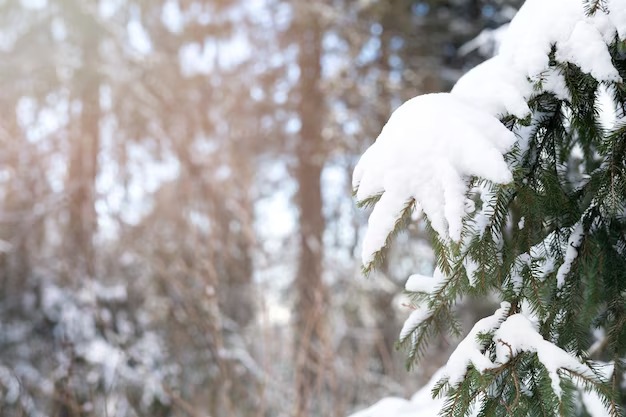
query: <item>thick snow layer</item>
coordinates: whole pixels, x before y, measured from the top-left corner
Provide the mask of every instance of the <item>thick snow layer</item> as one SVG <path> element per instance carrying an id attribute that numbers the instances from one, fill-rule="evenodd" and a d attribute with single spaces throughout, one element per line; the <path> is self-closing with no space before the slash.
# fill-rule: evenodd
<path id="1" fill-rule="evenodd" d="M 354 171 L 353 184 L 359 201 L 381 196 L 370 217 L 362 254 L 363 264 L 368 265 L 384 244 L 408 204 L 415 204 L 414 218 L 423 213 L 443 240 L 460 242 L 464 219 L 471 217 L 461 247 L 463 251 L 470 232 L 482 237 L 491 221 L 491 194 L 481 192 L 482 211 L 476 212 L 473 202 L 467 198 L 469 177 L 479 177 L 501 185 L 513 179 L 504 157 L 516 141 L 522 155 L 528 150 L 528 140 L 542 114 L 532 114 L 530 126 L 515 125 L 515 134 L 507 130 L 496 117 L 510 115 L 526 119 L 530 113 L 528 102 L 534 95 L 550 91 L 560 100 L 572 101 L 562 72 L 565 64 L 570 62 L 603 83 L 598 96 L 603 128 L 610 129 L 616 124 L 615 108 L 609 92 L 614 87 L 611 83 L 622 81 L 612 62 L 608 47 L 617 37 L 626 39 L 626 0 L 604 0 L 602 9 L 587 17 L 583 0 L 526 0 L 504 35 L 497 56 L 473 69 L 461 78 L 450 93 L 425 95 L 411 99 L 394 112 L 375 143 L 364 154 Z M 522 352 L 534 352 L 549 374 L 555 394 L 561 396 L 559 371 L 565 369 L 598 380 L 592 370 L 566 351 L 545 340 L 537 331 L 537 323 L 525 311 L 532 311 L 527 302 L 522 300 L 523 314 L 508 316 L 510 306 L 506 303 L 493 315 L 478 322 L 452 355 L 442 373 L 454 387 L 463 380 L 470 365 L 481 371 L 506 363 Z M 576 258 L 583 236 L 582 224 L 573 228 L 567 243 L 553 233 L 516 258 L 510 273 L 510 281 L 516 293 L 520 293 L 525 275 L 529 270 L 535 279 L 544 279 L 556 271 L 557 285 L 561 289 Z M 397 398 L 387 399 L 351 417 L 435 416 L 443 401 L 424 403 L 417 408 L 415 397 L 410 401 Z M 413 274 L 405 284 L 408 291 L 431 293 L 443 279 L 436 271 L 433 278 Z M 417 307 L 404 324 L 400 339 L 406 339 L 431 313 L 425 307 Z M 601 401 L 595 394 L 583 393 L 581 399 L 591 415 L 607 415 Z M 492 333 L 496 349 L 494 358 L 483 353 L 485 347 L 477 337 L 481 333 Z M 471 284 L 475 284 L 476 261 L 468 257 L 464 264 Z M 553 251 L 558 245 L 565 251 L 563 259 Z M 465 47 L 468 51 L 482 42 L 479 38 Z M 553 51 L 557 65 L 550 66 L 550 55 Z M 521 230 L 525 222 L 522 217 L 518 225 Z"/>
<path id="2" fill-rule="evenodd" d="M 375 253 L 382 248 L 400 213 L 413 198 L 430 221 L 435 231 L 444 239 L 461 240 L 462 219 L 465 215 L 467 181 L 470 176 L 478 176 L 497 183 L 509 183 L 513 178 L 503 156 L 515 143 L 515 135 L 503 126 L 497 118 L 479 110 L 451 94 L 441 93 L 419 96 L 407 101 L 393 113 L 376 141 L 364 154 L 354 170 L 353 186 L 357 191 L 357 200 L 361 201 L 383 193 L 370 216 L 368 231 L 364 240 L 362 258 L 365 265 L 370 263 Z"/>
<path id="3" fill-rule="evenodd" d="M 523 76 L 511 69 L 507 61 L 500 56 L 495 56 L 472 69 L 459 79 L 453 88 L 451 93 L 463 99 L 480 109 L 494 116 L 502 116 L 510 114 L 523 119 L 531 113 L 527 103 L 533 91 L 532 84 Z"/>
<path id="4" fill-rule="evenodd" d="M 568 369 L 597 381 L 596 375 L 585 365 L 565 351 L 543 339 L 536 329 L 536 324 L 522 314 L 516 314 L 506 318 L 511 304 L 504 302 L 494 314 L 479 321 L 454 351 L 445 367 L 436 375 L 428 386 L 416 393 L 410 401 L 395 398 L 383 400 L 374 406 L 350 417 L 402 417 L 410 415 L 435 416 L 443 404 L 443 400 L 430 400 L 429 394 L 435 381 L 441 378 L 448 378 L 449 385 L 456 387 L 463 379 L 470 364 L 481 372 L 508 362 L 513 357 L 522 352 L 536 352 L 539 359 L 546 368 L 552 381 L 552 387 L 556 395 L 561 396 L 560 379 L 558 373 L 559 369 Z M 492 362 L 482 351 L 484 347 L 482 342 L 476 337 L 482 333 L 484 334 L 494 332 L 493 340 L 496 345 L 496 363 Z M 583 394 L 583 401 L 587 409 L 594 417 L 602 415 L 602 405 L 596 394 Z"/>
<path id="5" fill-rule="evenodd" d="M 486 334 L 495 331 L 509 313 L 510 305 L 508 302 L 502 302 L 500 307 L 493 315 L 482 319 L 477 322 L 466 337 L 461 341 L 455 350 L 451 355 L 443 371 L 443 376 L 447 378 L 450 385 L 455 388 L 462 382 L 467 372 L 467 368 L 471 364 L 481 373 L 496 366 L 482 351 L 485 347 L 483 342 L 478 339 L 478 334 Z"/>
<path id="6" fill-rule="evenodd" d="M 582 1 L 572 0 L 527 0 L 516 15 L 503 39 L 499 53 L 508 62 L 525 76 L 534 79 L 540 78 L 541 74 L 549 68 L 549 56 L 552 47 L 556 45 L 556 59 L 561 62 L 570 62 L 579 66 L 584 71 L 601 80 L 608 81 L 620 81 L 619 75 L 612 65 L 607 45 L 610 40 L 610 32 L 615 33 L 615 28 L 624 25 L 624 0 L 613 0 L 610 5 L 610 13 L 606 16 L 601 15 L 605 12 L 598 10 L 595 17 L 586 16 Z"/>
<path id="7" fill-rule="evenodd" d="M 378 251 L 383 247 L 405 209 L 412 204 L 429 219 L 435 231 L 444 239 L 459 242 L 466 212 L 467 177 L 478 176 L 500 184 L 509 182 L 513 177 L 502 156 L 515 144 L 515 136 L 495 118 L 509 114 L 523 119 L 530 115 L 528 100 L 535 94 L 552 91 L 558 99 L 569 100 L 570 94 L 559 68 L 550 65 L 549 55 L 554 47 L 557 62 L 575 64 L 598 80 L 608 82 L 620 82 L 621 78 L 612 63 L 607 44 L 612 42 L 614 34 L 626 30 L 626 5 L 624 0 L 607 1 L 607 13 L 599 9 L 594 16 L 587 16 L 581 0 L 527 0 L 509 26 L 497 56 L 477 66 L 460 79 L 449 94 L 443 93 L 419 96 L 407 101 L 394 112 L 375 143 L 365 152 L 354 171 L 353 182 L 359 202 L 382 194 L 370 217 L 368 230 L 363 243 L 362 260 L 364 265 L 370 264 Z"/>
<path id="8" fill-rule="evenodd" d="M 510 24 L 501 45 L 500 53 L 517 68 L 524 71 L 527 77 L 536 77 L 549 66 L 549 55 L 552 45 L 567 40 L 576 23 L 581 20 L 584 13 L 582 1 L 573 0 L 552 0 L 547 2 L 543 0 L 527 0 L 520 9 Z"/>
<path id="9" fill-rule="evenodd" d="M 626 5 L 624 0 L 605 0 L 605 4 L 608 11 L 609 11 L 608 15 L 609 19 L 615 28 L 620 39 L 622 40 L 626 39 Z"/>
<path id="10" fill-rule="evenodd" d="M 607 44 L 612 42 L 617 26 L 626 24 L 626 6 L 621 1 L 613 1 L 614 7 L 609 16 L 599 10 L 594 17 L 586 17 L 581 1 L 563 0 L 528 0 L 503 35 L 499 54 L 476 67 L 459 79 L 451 92 L 493 115 L 512 115 L 524 119 L 530 112 L 527 102 L 533 93 L 534 81 L 541 81 L 541 88 L 535 92 L 545 91 L 552 92 L 560 99 L 567 101 L 570 97 L 563 76 L 554 68 L 549 66 L 549 54 L 553 44 L 557 47 L 556 61 L 573 63 L 600 81 L 622 81 L 612 63 Z"/>
<path id="11" fill-rule="evenodd" d="M 612 63 L 610 54 L 600 32 L 592 25 L 584 21 L 580 21 L 576 23 L 569 39 L 559 44 L 556 54 L 556 59 L 561 62 L 570 62 L 579 66 L 583 72 L 590 74 L 599 81 L 610 81 L 617 82 L 621 81 L 619 74 Z"/>
<path id="12" fill-rule="evenodd" d="M 563 369 L 570 370 L 595 380 L 597 379 L 594 373 L 587 366 L 580 363 L 576 358 L 557 346 L 543 339 L 531 321 L 521 314 L 514 314 L 506 319 L 494 333 L 493 340 L 496 345 L 496 362 L 502 364 L 506 363 L 521 352 L 533 352 L 537 354 L 539 360 L 545 367 L 552 381 L 552 389 L 560 399 L 562 392 L 558 370 Z"/>

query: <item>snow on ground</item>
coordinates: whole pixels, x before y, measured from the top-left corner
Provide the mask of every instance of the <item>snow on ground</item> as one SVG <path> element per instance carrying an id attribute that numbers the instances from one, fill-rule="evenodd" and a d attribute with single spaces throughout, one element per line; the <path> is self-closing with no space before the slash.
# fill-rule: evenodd
<path id="1" fill-rule="evenodd" d="M 397 397 L 388 397 L 381 400 L 369 408 L 358 412 L 348 417 L 413 417 L 417 416 L 422 417 L 437 417 L 439 411 L 444 403 L 444 399 L 432 399 L 431 392 L 435 384 L 442 377 L 442 370 L 439 370 L 424 387 L 413 395 L 409 400 Z"/>

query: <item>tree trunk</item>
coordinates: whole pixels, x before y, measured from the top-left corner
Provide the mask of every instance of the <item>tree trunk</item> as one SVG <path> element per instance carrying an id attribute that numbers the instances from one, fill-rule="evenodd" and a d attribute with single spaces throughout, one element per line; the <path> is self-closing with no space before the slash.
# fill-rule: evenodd
<path id="1" fill-rule="evenodd" d="M 299 56 L 298 61 L 300 69 L 298 112 L 301 122 L 300 136 L 296 152 L 297 161 L 296 178 L 299 186 L 296 198 L 300 216 L 299 244 L 300 250 L 296 281 L 297 301 L 295 312 L 296 397 L 295 416 L 299 417 L 313 415 L 309 410 L 311 398 L 323 398 L 319 394 L 326 384 L 332 382 L 332 367 L 325 312 L 328 305 L 328 293 L 323 280 L 323 235 L 325 226 L 321 188 L 321 175 L 325 158 L 323 140 L 321 134 L 324 104 L 320 90 L 321 68 L 321 42 L 322 32 L 319 22 L 319 16 L 312 16 L 307 8 L 298 16 L 296 22 L 300 24 L 296 29 L 299 48 Z"/>
<path id="2" fill-rule="evenodd" d="M 69 212 L 69 230 L 66 247 L 69 251 L 68 259 L 71 263 L 70 274 L 85 274 L 90 277 L 94 277 L 95 271 L 94 261 L 93 238 L 97 229 L 97 220 L 95 208 L 96 192 L 95 187 L 98 168 L 97 163 L 99 147 L 99 90 L 98 63 L 98 41 L 95 27 L 87 27 L 86 21 L 90 21 L 87 16 L 76 16 L 81 19 L 82 49 L 83 59 L 81 71 L 77 73 L 78 91 L 78 98 L 81 104 L 80 117 L 77 124 L 77 128 L 72 130 L 70 138 L 70 156 L 68 172 Z M 70 281 L 78 278 L 70 276 Z"/>
<path id="3" fill-rule="evenodd" d="M 95 278 L 95 268 L 93 239 L 97 229 L 97 220 L 95 207 L 96 197 L 96 180 L 98 168 L 100 106 L 99 97 L 100 77 L 98 73 L 99 63 L 99 49 L 98 26 L 91 15 L 80 7 L 68 9 L 70 20 L 76 29 L 77 40 L 81 55 L 81 66 L 76 75 L 76 93 L 72 98 L 80 103 L 80 113 L 74 121 L 74 104 L 70 105 L 70 119 L 72 124 L 69 130 L 69 147 L 68 176 L 66 182 L 66 192 L 68 196 L 68 228 L 64 242 L 64 248 L 67 252 L 66 279 L 65 285 L 71 288 L 80 288 L 81 281 Z M 67 375 L 55 384 L 53 415 L 61 417 L 84 417 L 83 405 L 86 400 L 82 386 L 75 386 L 72 379 L 79 376 L 81 371 L 71 372 L 74 366 L 79 367 L 73 352 L 74 346 L 70 345 L 67 347 L 73 351 L 70 357 L 71 364 Z"/>

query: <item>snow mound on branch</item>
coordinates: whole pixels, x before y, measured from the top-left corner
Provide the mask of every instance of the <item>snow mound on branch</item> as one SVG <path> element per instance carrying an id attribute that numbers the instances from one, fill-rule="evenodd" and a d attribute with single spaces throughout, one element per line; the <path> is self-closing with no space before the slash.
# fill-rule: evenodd
<path id="1" fill-rule="evenodd" d="M 542 0 L 528 0 L 522 6 L 510 24 L 509 29 L 505 35 L 499 52 L 517 68 L 525 71 L 528 77 L 536 77 L 549 66 L 549 55 L 553 44 L 567 40 L 575 25 L 584 15 L 582 1 L 573 0 L 552 0 L 547 2 Z"/>
<path id="2" fill-rule="evenodd" d="M 622 40 L 626 39 L 626 6 L 624 0 L 606 0 L 605 3 L 606 8 L 608 11 L 608 17 L 615 29 L 621 41 Z"/>
<path id="3" fill-rule="evenodd" d="M 539 360 L 547 370 L 552 382 L 552 389 L 559 399 L 562 393 L 558 371 L 562 369 L 566 369 L 591 379 L 598 380 L 592 370 L 567 352 L 552 343 L 548 342 L 539 334 L 532 322 L 522 314 L 514 314 L 506 319 L 495 333 L 492 339 L 496 345 L 496 361 L 501 364 L 505 364 L 522 352 L 532 352 L 537 354 Z"/>
<path id="4" fill-rule="evenodd" d="M 556 55 L 557 60 L 563 62 L 570 62 L 579 66 L 583 72 L 590 74 L 599 81 L 609 81 L 618 82 L 622 80 L 612 63 L 611 56 L 599 31 L 589 23 L 580 20 L 575 26 L 569 39 L 559 44 Z"/>
<path id="5" fill-rule="evenodd" d="M 422 209 L 435 231 L 444 239 L 461 240 L 462 219 L 465 214 L 467 181 L 470 176 L 478 176 L 497 183 L 509 183 L 513 178 L 503 156 L 515 143 L 515 135 L 500 123 L 497 118 L 479 110 L 451 94 L 440 93 L 418 96 L 401 105 L 391 116 L 375 143 L 364 153 L 354 171 L 353 182 L 358 202 L 382 194 L 370 217 L 368 230 L 363 245 L 363 264 L 367 265 L 373 260 L 375 253 L 383 247 L 388 236 L 393 230 L 407 204 L 414 200 L 418 211 Z"/>
<path id="6" fill-rule="evenodd" d="M 603 82 L 622 82 L 621 77 L 613 65 L 608 47 L 616 35 L 626 37 L 626 0 L 610 0 L 592 16 L 587 16 L 582 1 L 570 0 L 527 0 L 509 26 L 497 56 L 474 68 L 458 81 L 450 94 L 443 93 L 420 96 L 407 101 L 394 112 L 375 143 L 365 152 L 354 171 L 353 184 L 360 202 L 382 195 L 370 217 L 368 230 L 363 243 L 362 261 L 365 266 L 369 266 L 403 216 L 412 210 L 423 212 L 442 239 L 459 242 L 466 209 L 467 178 L 477 176 L 499 184 L 511 182 L 512 176 L 502 156 L 513 146 L 516 137 L 494 117 L 508 114 L 525 119 L 530 113 L 528 101 L 534 93 L 550 92 L 563 101 L 571 98 L 559 66 L 550 66 L 550 54 L 555 47 L 554 57 L 558 62 L 575 64 L 584 72 Z"/>
<path id="7" fill-rule="evenodd" d="M 453 94 L 494 116 L 510 114 L 522 119 L 528 116 L 530 112 L 527 101 L 533 91 L 531 83 L 525 78 L 510 70 L 505 60 L 498 55 L 473 68 L 458 80 L 451 92 Z"/>
<path id="8" fill-rule="evenodd" d="M 459 344 L 455 350 L 451 355 L 444 369 L 443 375 L 447 378 L 451 387 L 456 388 L 463 380 L 467 372 L 467 368 L 471 364 L 481 373 L 496 366 L 482 351 L 485 347 L 485 343 L 478 339 L 479 334 L 484 334 L 492 332 L 504 321 L 510 310 L 510 303 L 506 302 L 502 302 L 500 308 L 492 315 L 482 319 L 477 322 L 466 337 Z"/>
<path id="9" fill-rule="evenodd" d="M 583 71 L 589 73 L 600 81 L 621 81 L 617 70 L 613 67 L 607 45 L 611 38 L 610 34 L 614 34 L 618 28 L 624 31 L 626 21 L 623 0 L 613 0 L 609 6 L 608 16 L 601 10 L 596 11 L 596 16 L 587 17 L 582 1 L 572 0 L 527 0 L 520 9 L 510 24 L 499 51 L 500 55 L 524 76 L 537 80 L 549 67 L 549 55 L 553 46 L 557 46 L 556 60 L 562 62 L 569 62 L 579 66 Z"/>
<path id="10" fill-rule="evenodd" d="M 502 116 L 509 114 L 522 119 L 530 114 L 527 102 L 533 94 L 543 91 L 552 92 L 561 100 L 570 100 L 563 76 L 549 66 L 549 56 L 552 46 L 556 46 L 556 60 L 563 63 L 572 63 L 580 67 L 582 71 L 591 75 L 599 81 L 621 82 L 621 78 L 613 65 L 607 45 L 613 41 L 615 33 L 626 26 L 626 5 L 623 0 L 615 0 L 609 3 L 609 15 L 600 10 L 592 17 L 586 17 L 582 2 L 569 0 L 528 0 L 520 10 L 502 38 L 499 54 L 472 69 L 459 79 L 451 92 L 490 114 Z M 536 82 L 541 80 L 541 87 L 533 91 Z"/>

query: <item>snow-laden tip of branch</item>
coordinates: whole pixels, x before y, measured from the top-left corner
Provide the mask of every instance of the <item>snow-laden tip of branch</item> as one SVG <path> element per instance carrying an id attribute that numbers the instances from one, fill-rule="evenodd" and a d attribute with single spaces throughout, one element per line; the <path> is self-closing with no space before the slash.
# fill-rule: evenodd
<path id="1" fill-rule="evenodd" d="M 611 56 L 603 39 L 601 34 L 595 27 L 588 23 L 580 20 L 576 24 L 569 38 L 566 41 L 559 43 L 556 55 L 557 60 L 563 62 L 570 62 L 579 66 L 583 72 L 590 74 L 599 81 L 621 82 L 621 78 L 615 67 L 613 66 Z"/>
<path id="2" fill-rule="evenodd" d="M 419 274 L 414 274 L 409 277 L 405 285 L 405 290 L 409 292 L 417 292 L 431 294 L 444 282 L 445 276 L 439 268 L 436 268 L 434 272 L 432 277 Z"/>
<path id="3" fill-rule="evenodd" d="M 393 113 L 376 141 L 364 154 L 354 170 L 353 183 L 358 201 L 363 201 L 374 196 L 383 194 L 372 213 L 363 246 L 363 264 L 370 263 L 375 253 L 383 247 L 388 236 L 393 230 L 400 214 L 410 200 L 414 199 L 431 223 L 434 230 L 444 239 L 460 240 L 465 207 L 467 180 L 472 176 L 481 177 L 496 183 L 509 183 L 513 178 L 503 156 L 515 143 L 515 135 L 496 118 L 476 108 L 451 94 L 440 93 L 419 96 L 407 101 Z"/>
<path id="4" fill-rule="evenodd" d="M 431 277 L 419 274 L 414 274 L 410 276 L 405 285 L 406 292 L 418 292 L 427 294 L 431 294 L 437 290 L 446 279 L 445 274 L 437 267 Z M 400 333 L 399 339 L 401 343 L 415 332 L 415 331 L 423 322 L 431 317 L 432 313 L 426 305 L 418 305 L 406 320 Z"/>
<path id="5" fill-rule="evenodd" d="M 431 311 L 425 306 L 417 306 L 405 321 L 401 330 L 399 337 L 399 341 L 402 342 L 404 341 L 415 332 L 418 327 L 432 315 Z"/>
<path id="6" fill-rule="evenodd" d="M 445 367 L 443 374 L 448 380 L 449 386 L 456 388 L 463 380 L 467 372 L 468 365 L 472 364 L 476 370 L 482 373 L 497 366 L 482 352 L 485 347 L 485 343 L 478 338 L 479 334 L 486 334 L 492 332 L 498 328 L 508 315 L 510 308 L 510 303 L 506 302 L 502 302 L 500 308 L 492 315 L 482 319 L 477 322 L 466 337 L 459 344 L 455 350 L 451 355 Z"/>
<path id="7" fill-rule="evenodd" d="M 539 360 L 547 370 L 552 382 L 551 386 L 556 396 L 560 398 L 562 393 L 558 371 L 563 368 L 594 380 L 599 380 L 592 370 L 587 366 L 579 362 L 576 358 L 557 346 L 545 340 L 539 333 L 531 321 L 522 314 L 514 314 L 506 319 L 494 334 L 493 340 L 496 345 L 496 361 L 501 364 L 505 364 L 522 352 L 529 352 L 536 353 Z"/>

